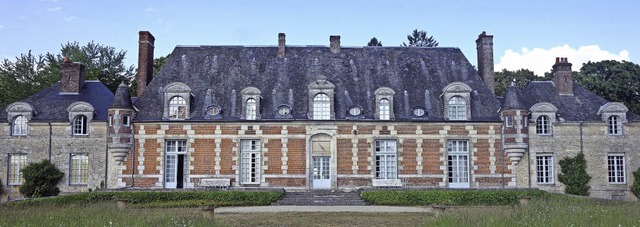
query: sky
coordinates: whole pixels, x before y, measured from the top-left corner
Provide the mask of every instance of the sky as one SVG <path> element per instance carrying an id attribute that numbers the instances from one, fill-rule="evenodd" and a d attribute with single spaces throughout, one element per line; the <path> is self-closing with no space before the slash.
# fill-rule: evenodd
<path id="1" fill-rule="evenodd" d="M 329 45 L 329 35 L 341 35 L 341 46 L 364 46 L 374 36 L 385 46 L 399 46 L 413 29 L 425 30 L 439 42 L 439 47 L 459 47 L 471 64 L 476 65 L 475 39 L 483 30 L 494 37 L 495 71 L 526 68 L 541 76 L 550 69 L 557 57 L 567 57 L 576 71 L 587 61 L 616 60 L 640 62 L 640 30 L 636 27 L 640 19 L 640 0 L 605 1 L 570 0 L 562 1 L 427 1 L 345 1 L 334 0 L 312 1 L 295 0 L 249 1 L 166 1 L 134 0 L 94 1 L 51 0 L 0 0 L 0 59 L 15 60 L 16 56 L 31 50 L 33 54 L 59 53 L 61 44 L 76 41 L 83 45 L 92 41 L 127 51 L 126 64 L 137 66 L 138 30 L 150 31 L 155 37 L 155 57 L 164 56 L 170 53 L 176 45 L 277 45 L 277 35 L 281 32 L 287 33 L 287 45 Z"/>

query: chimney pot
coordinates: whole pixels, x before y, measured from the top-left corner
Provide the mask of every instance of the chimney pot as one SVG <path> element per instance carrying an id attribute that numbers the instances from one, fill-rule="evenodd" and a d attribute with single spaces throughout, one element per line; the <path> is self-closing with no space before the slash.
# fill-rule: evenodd
<path id="1" fill-rule="evenodd" d="M 338 35 L 331 35 L 330 38 L 330 51 L 335 54 L 340 52 L 340 36 Z"/>
<path id="2" fill-rule="evenodd" d="M 573 90 L 572 68 L 572 64 L 568 62 L 568 58 L 560 57 L 556 58 L 556 62 L 553 66 L 553 77 L 552 81 L 553 81 L 557 91 L 561 95 L 574 95 Z"/>
<path id="3" fill-rule="evenodd" d="M 285 34 L 286 33 L 279 33 L 278 36 L 278 56 L 279 58 L 283 58 L 285 55 L 286 36 Z"/>
<path id="4" fill-rule="evenodd" d="M 153 73 L 154 47 L 154 43 L 155 39 L 153 35 L 148 31 L 139 31 L 139 47 L 138 64 L 137 95 L 141 97 L 141 95 L 148 84 L 152 79 Z"/>

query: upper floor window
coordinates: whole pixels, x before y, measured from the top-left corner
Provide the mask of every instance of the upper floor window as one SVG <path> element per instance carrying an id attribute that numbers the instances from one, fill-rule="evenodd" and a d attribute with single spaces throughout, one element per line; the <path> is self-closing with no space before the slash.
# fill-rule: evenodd
<path id="1" fill-rule="evenodd" d="M 609 135 L 622 135 L 622 125 L 620 117 L 616 115 L 612 115 L 610 116 L 609 116 L 607 124 L 608 125 L 608 129 L 607 131 Z"/>
<path id="2" fill-rule="evenodd" d="M 255 120 L 260 119 L 260 99 L 261 91 L 254 87 L 245 87 L 241 92 L 243 102 L 242 111 L 242 117 L 247 120 Z"/>
<path id="3" fill-rule="evenodd" d="M 390 118 L 390 111 L 389 100 L 387 99 L 381 99 L 379 102 L 379 109 L 378 107 L 379 113 L 379 119 L 382 120 L 389 120 Z"/>
<path id="4" fill-rule="evenodd" d="M 313 99 L 313 119 L 316 120 L 327 120 L 331 119 L 330 111 L 331 109 L 330 103 L 330 99 L 328 95 L 323 93 L 318 93 Z"/>
<path id="5" fill-rule="evenodd" d="M 75 117 L 75 118 L 72 125 L 73 135 L 86 135 L 88 134 L 88 130 L 87 117 L 84 115 L 79 115 Z"/>
<path id="6" fill-rule="evenodd" d="M 24 181 L 21 170 L 27 165 L 27 155 L 25 154 L 10 154 L 9 157 L 9 163 L 8 180 L 7 184 L 10 185 L 21 185 Z"/>
<path id="7" fill-rule="evenodd" d="M 459 96 L 453 96 L 450 100 L 449 98 L 448 107 L 448 118 L 451 120 L 467 120 L 467 103 L 465 99 L 463 97 Z"/>
<path id="8" fill-rule="evenodd" d="M 394 118 L 393 101 L 393 97 L 395 93 L 391 88 L 385 87 L 381 87 L 374 92 L 375 96 L 376 108 L 376 118 L 380 120 L 393 120 Z"/>
<path id="9" fill-rule="evenodd" d="M 257 115 L 257 103 L 255 99 L 251 98 L 250 98 L 246 100 L 245 107 L 245 119 L 250 120 L 255 120 Z"/>
<path id="10" fill-rule="evenodd" d="M 169 119 L 173 120 L 177 120 L 186 119 L 187 115 L 187 104 L 184 98 L 183 98 L 179 96 L 175 96 L 170 99 L 169 104 Z"/>
<path id="11" fill-rule="evenodd" d="M 550 135 L 551 133 L 551 127 L 549 117 L 545 115 L 540 115 L 536 120 L 536 134 L 541 135 Z"/>
<path id="12" fill-rule="evenodd" d="M 122 115 L 122 122 L 123 126 L 130 126 L 131 124 L 130 120 L 131 120 L 129 115 Z"/>
<path id="13" fill-rule="evenodd" d="M 25 116 L 21 115 L 15 117 L 12 123 L 12 135 L 27 135 L 27 119 Z"/>

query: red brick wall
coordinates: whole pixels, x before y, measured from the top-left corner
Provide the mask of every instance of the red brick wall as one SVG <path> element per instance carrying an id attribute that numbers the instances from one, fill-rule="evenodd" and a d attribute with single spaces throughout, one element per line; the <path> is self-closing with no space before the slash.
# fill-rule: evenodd
<path id="1" fill-rule="evenodd" d="M 403 151 L 400 155 L 404 158 L 403 159 L 400 164 L 401 164 L 403 168 L 401 172 L 399 173 L 404 174 L 417 174 L 416 165 L 417 167 L 416 155 L 417 157 L 416 149 L 417 145 L 415 139 L 405 139 L 401 145 L 402 145 Z"/>
<path id="2" fill-rule="evenodd" d="M 415 134 L 416 132 L 417 126 L 413 125 L 402 125 L 400 126 L 396 126 L 395 129 L 396 130 L 398 134 Z"/>
<path id="3" fill-rule="evenodd" d="M 267 164 L 268 168 L 269 169 L 265 170 L 265 174 L 275 174 L 282 173 L 282 144 L 281 140 L 270 139 L 266 145 L 264 146 L 266 146 L 268 150 L 265 154 L 265 155 L 268 159 Z"/>
<path id="4" fill-rule="evenodd" d="M 364 134 L 364 135 L 368 134 L 372 134 L 374 129 L 375 129 L 375 126 L 363 126 L 361 125 L 357 127 L 358 133 L 359 134 Z"/>
<path id="5" fill-rule="evenodd" d="M 276 135 L 281 134 L 282 128 L 282 126 L 261 126 L 260 129 L 261 129 L 263 134 L 272 135 Z"/>
<path id="6" fill-rule="evenodd" d="M 357 150 L 358 148 L 357 156 L 358 154 L 358 162 L 357 160 L 358 169 L 357 173 L 360 174 L 370 174 L 371 172 L 372 171 L 367 169 L 367 166 L 371 165 L 371 162 L 367 159 L 371 156 L 371 152 L 367 150 L 373 146 L 369 143 L 368 143 L 366 139 L 358 139 Z"/>
<path id="7" fill-rule="evenodd" d="M 451 126 L 450 130 L 448 130 L 448 134 L 451 135 L 462 135 L 466 136 L 470 133 L 467 132 L 469 131 L 465 129 L 465 126 L 455 125 L 456 126 Z"/>
<path id="8" fill-rule="evenodd" d="M 194 128 L 195 134 L 200 135 L 211 135 L 215 133 L 215 125 L 196 125 L 192 126 L 192 128 L 193 130 Z"/>
<path id="9" fill-rule="evenodd" d="M 190 155 L 195 161 L 189 165 L 194 165 L 194 169 L 189 173 L 194 174 L 215 174 L 215 151 L 214 153 L 215 145 L 215 139 L 195 139 L 192 145 L 194 152 Z"/>
<path id="10" fill-rule="evenodd" d="M 353 155 L 351 150 L 352 146 L 351 139 L 337 139 L 337 159 L 338 171 L 337 169 L 338 174 L 351 174 L 352 172 L 352 159 Z"/>
<path id="11" fill-rule="evenodd" d="M 426 177 L 422 178 L 403 178 L 404 183 L 405 181 L 405 186 L 411 186 L 430 187 L 438 187 L 440 182 L 442 182 L 442 178 L 429 178 Z"/>
<path id="12" fill-rule="evenodd" d="M 371 186 L 372 184 L 372 179 L 370 178 L 354 178 L 348 177 L 350 178 L 339 178 L 337 179 L 337 183 L 339 187 L 354 187 Z"/>
<path id="13" fill-rule="evenodd" d="M 184 130 L 182 125 L 169 125 L 168 131 L 167 129 L 165 133 L 165 134 L 170 135 L 182 135 L 186 134 L 186 130 Z"/>
<path id="14" fill-rule="evenodd" d="M 229 175 L 235 174 L 235 172 L 232 168 L 232 167 L 235 163 L 236 162 L 232 160 L 235 155 L 232 149 L 235 145 L 235 144 L 232 139 L 222 139 L 221 142 L 221 153 L 220 151 L 221 161 L 220 165 L 221 169 L 219 173 Z"/>
<path id="15" fill-rule="evenodd" d="M 136 177 L 134 182 L 132 182 L 132 178 L 123 178 L 123 182 L 125 183 L 125 186 L 132 187 L 130 186 L 139 187 L 154 187 L 157 182 L 158 184 L 158 178 L 140 178 Z"/>
<path id="16" fill-rule="evenodd" d="M 265 180 L 269 185 L 271 187 L 306 187 L 307 182 L 305 178 L 266 178 Z"/>
<path id="17" fill-rule="evenodd" d="M 164 141 L 158 141 L 154 139 L 146 139 L 144 145 L 144 160 L 143 164 L 145 168 L 142 174 L 160 174 L 160 171 L 155 168 L 162 165 L 161 161 L 158 161 L 158 157 L 160 157 L 164 152 L 157 152 L 160 145 L 158 142 L 162 143 Z"/>
<path id="18" fill-rule="evenodd" d="M 288 134 L 292 135 L 293 134 L 300 134 L 302 135 L 306 134 L 306 130 L 305 126 L 288 126 L 287 128 Z"/>
<path id="19" fill-rule="evenodd" d="M 221 129 L 221 133 L 224 134 L 237 135 L 240 127 L 238 126 L 226 126 L 224 125 L 220 127 Z"/>
<path id="20" fill-rule="evenodd" d="M 489 174 L 491 173 L 490 168 L 491 163 L 490 160 L 489 145 L 490 147 L 489 141 L 485 139 L 478 139 L 476 143 L 472 145 L 478 150 L 475 154 L 477 159 L 473 163 L 477 168 L 475 171 L 476 174 Z"/>
<path id="21" fill-rule="evenodd" d="M 288 169 L 287 173 L 292 174 L 306 174 L 306 139 L 288 139 L 288 145 L 287 143 L 288 150 L 287 154 L 288 160 Z"/>
<path id="22" fill-rule="evenodd" d="M 439 149 L 443 146 L 438 139 L 424 139 L 422 144 L 423 150 L 423 164 L 422 162 L 423 168 L 423 174 L 442 174 L 445 172 L 442 170 L 440 170 L 440 166 L 445 164 L 439 160 L 442 156 Z"/>

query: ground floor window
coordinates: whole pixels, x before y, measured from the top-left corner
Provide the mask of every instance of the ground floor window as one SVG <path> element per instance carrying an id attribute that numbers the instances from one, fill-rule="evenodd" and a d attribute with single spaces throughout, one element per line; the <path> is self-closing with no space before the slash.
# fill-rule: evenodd
<path id="1" fill-rule="evenodd" d="M 246 184 L 256 184 L 260 182 L 260 166 L 261 159 L 260 144 L 260 140 L 241 140 L 241 183 Z"/>
<path id="2" fill-rule="evenodd" d="M 550 184 L 554 183 L 553 160 L 553 156 L 548 155 L 544 155 L 542 156 L 537 156 L 536 159 L 536 167 L 537 183 L 542 184 Z"/>
<path id="3" fill-rule="evenodd" d="M 397 179 L 397 149 L 396 140 L 375 140 L 375 179 Z"/>
<path id="4" fill-rule="evenodd" d="M 23 177 L 21 171 L 27 164 L 27 155 L 25 154 L 10 154 L 9 157 L 9 162 L 8 181 L 8 185 L 20 185 L 24 182 Z"/>
<path id="5" fill-rule="evenodd" d="M 459 188 L 469 187 L 469 146 L 468 141 L 464 140 L 452 140 L 448 141 L 447 148 L 448 152 L 447 159 L 448 181 L 450 187 L 461 187 Z"/>
<path id="6" fill-rule="evenodd" d="M 625 164 L 624 155 L 608 155 L 608 182 L 611 183 L 624 183 L 626 182 L 625 177 Z"/>
<path id="7" fill-rule="evenodd" d="M 187 145 L 186 140 L 167 140 L 165 143 L 165 188 L 183 188 L 184 184 L 185 166 L 185 157 L 187 149 Z"/>
<path id="8" fill-rule="evenodd" d="M 70 176 L 70 184 L 88 184 L 89 174 L 89 163 L 88 154 L 71 154 Z"/>

